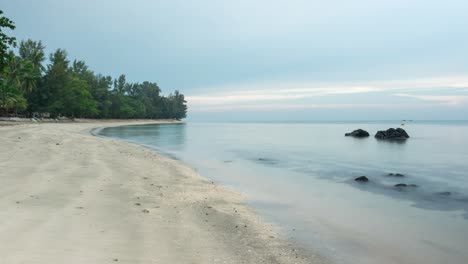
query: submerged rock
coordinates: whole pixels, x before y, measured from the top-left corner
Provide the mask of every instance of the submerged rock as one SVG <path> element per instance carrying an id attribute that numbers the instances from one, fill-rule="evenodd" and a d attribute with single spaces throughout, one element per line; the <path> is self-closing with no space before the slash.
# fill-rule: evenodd
<path id="1" fill-rule="evenodd" d="M 405 175 L 404 174 L 396 173 L 388 173 L 387 176 L 392 177 L 405 177 Z"/>
<path id="2" fill-rule="evenodd" d="M 436 193 L 443 196 L 447 196 L 451 195 L 451 192 L 447 191 L 443 192 Z"/>
<path id="3" fill-rule="evenodd" d="M 360 138 L 365 137 L 369 137 L 369 133 L 367 131 L 360 129 L 356 129 L 358 130 L 355 130 L 349 133 L 346 133 L 345 136 L 357 137 Z"/>
<path id="4" fill-rule="evenodd" d="M 256 160 L 257 162 L 269 165 L 274 165 L 278 163 L 278 161 L 274 159 L 268 158 L 257 158 Z"/>
<path id="5" fill-rule="evenodd" d="M 385 140 L 404 140 L 408 138 L 409 138 L 409 136 L 404 129 L 400 128 L 395 128 L 397 129 L 391 128 L 387 129 L 389 130 L 383 131 L 378 131 L 375 136 L 375 138 Z"/>
<path id="6" fill-rule="evenodd" d="M 360 182 L 367 182 L 370 180 L 365 176 L 361 176 L 356 178 L 353 180 Z"/>
<path id="7" fill-rule="evenodd" d="M 396 187 L 417 187 L 417 185 L 415 184 L 411 184 L 400 183 L 393 185 Z"/>

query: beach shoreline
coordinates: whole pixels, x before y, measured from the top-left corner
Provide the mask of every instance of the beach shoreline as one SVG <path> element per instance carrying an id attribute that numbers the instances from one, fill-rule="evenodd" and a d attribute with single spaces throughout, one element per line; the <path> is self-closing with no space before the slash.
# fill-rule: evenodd
<path id="1" fill-rule="evenodd" d="M 266 222 L 245 204 L 245 198 L 241 194 L 220 186 L 197 174 L 193 169 L 181 162 L 165 157 L 145 147 L 109 138 L 94 136 L 91 131 L 98 128 L 113 126 L 164 123 L 172 122 L 155 120 L 121 121 L 87 120 L 82 122 L 61 123 L 21 124 L 10 126 L 0 126 L 0 179 L 4 182 L 0 186 L 0 204 L 3 209 L 0 213 L 0 262 L 5 263 L 105 263 L 109 262 L 138 263 L 324 263 L 324 259 L 308 250 L 304 250 L 283 238 L 275 226 Z"/>

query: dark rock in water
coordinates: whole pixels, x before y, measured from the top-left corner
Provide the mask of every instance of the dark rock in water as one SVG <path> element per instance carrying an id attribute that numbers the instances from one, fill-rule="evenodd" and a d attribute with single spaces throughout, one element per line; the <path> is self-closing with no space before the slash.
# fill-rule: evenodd
<path id="1" fill-rule="evenodd" d="M 441 192 L 437 193 L 437 194 L 445 196 L 447 196 L 451 195 L 451 192 L 447 191 L 443 192 Z"/>
<path id="2" fill-rule="evenodd" d="M 385 140 L 404 140 L 408 138 L 409 138 L 409 136 L 404 129 L 400 128 L 395 128 L 397 129 L 391 128 L 387 129 L 389 130 L 383 131 L 378 131 L 375 136 L 375 138 Z"/>
<path id="3" fill-rule="evenodd" d="M 259 158 L 258 157 L 257 162 L 270 165 L 274 165 L 278 163 L 278 161 L 274 159 L 266 158 Z"/>
<path id="4" fill-rule="evenodd" d="M 360 182 L 367 182 L 370 180 L 365 176 L 361 176 L 356 178 L 353 180 Z"/>
<path id="5" fill-rule="evenodd" d="M 388 173 L 387 176 L 392 177 L 405 177 L 405 175 L 398 173 Z"/>
<path id="6" fill-rule="evenodd" d="M 346 135 L 344 136 L 349 136 L 361 138 L 364 137 L 369 137 L 369 133 L 366 131 L 361 129 L 357 129 L 352 132 L 344 134 Z"/>
<path id="7" fill-rule="evenodd" d="M 398 183 L 400 184 L 396 184 L 393 186 L 398 187 L 417 187 L 417 186 L 416 184 L 412 184 Z"/>

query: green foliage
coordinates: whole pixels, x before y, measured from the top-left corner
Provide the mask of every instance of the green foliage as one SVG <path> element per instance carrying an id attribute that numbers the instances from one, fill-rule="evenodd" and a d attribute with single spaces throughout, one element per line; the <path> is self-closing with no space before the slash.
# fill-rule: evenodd
<path id="1" fill-rule="evenodd" d="M 0 73 L 3 72 L 6 62 L 8 55 L 8 48 L 11 46 L 15 46 L 16 42 L 14 41 L 17 40 L 13 37 L 8 36 L 3 30 L 6 28 L 11 30 L 15 29 L 15 27 L 14 22 L 9 19 L 8 18 L 3 16 L 3 12 L 4 11 L 0 10 Z"/>
<path id="2" fill-rule="evenodd" d="M 167 97 L 161 96 L 161 90 L 157 84 L 149 82 L 137 83 L 128 83 L 124 74 L 113 80 L 112 77 L 94 73 L 83 61 L 74 60 L 71 64 L 65 49 L 58 49 L 50 55 L 48 65 L 44 68 L 45 54 L 45 46 L 39 41 L 28 40 L 20 42 L 17 56 L 13 51 L 7 51 L 8 47 L 15 44 L 15 39 L 7 36 L 1 31 L 2 27 L 14 29 L 14 23 L 5 17 L 0 17 L 1 62 L 3 66 L 0 72 L 0 114 L 16 112 L 25 115 L 30 115 L 34 112 L 48 112 L 53 116 L 58 116 L 100 118 L 123 118 L 127 119 L 138 118 L 168 118 L 181 119 L 186 117 L 187 108 L 184 96 L 177 91 Z"/>
<path id="3" fill-rule="evenodd" d="M 22 60 L 30 62 L 32 68 L 40 74 L 45 70 L 44 66 L 41 64 L 44 62 L 45 58 L 45 53 L 44 51 L 45 47 L 42 43 L 41 41 L 37 41 L 37 42 L 30 39 L 28 39 L 28 40 L 20 42 L 19 51 L 19 56 L 20 56 Z"/>
<path id="4" fill-rule="evenodd" d="M 13 87 L 8 85 L 4 82 L 3 82 L 1 83 L 0 84 L 0 114 L 9 114 L 12 110 L 17 111 L 21 111 L 26 109 L 27 103 L 21 92 Z"/>

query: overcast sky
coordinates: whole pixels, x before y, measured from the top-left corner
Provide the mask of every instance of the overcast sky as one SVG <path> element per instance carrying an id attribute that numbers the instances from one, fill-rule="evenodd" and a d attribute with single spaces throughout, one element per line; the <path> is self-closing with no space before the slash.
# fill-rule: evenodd
<path id="1" fill-rule="evenodd" d="M 392 119 L 468 119 L 468 1 L 394 0 L 341 0 L 318 1 L 314 0 L 239 0 L 233 1 L 209 0 L 132 0 L 2 0 L 0 7 L 8 17 L 15 21 L 17 28 L 13 33 L 18 39 L 42 40 L 49 53 L 58 48 L 66 48 L 71 58 L 84 59 L 95 72 L 116 77 L 125 72 L 129 81 L 156 81 L 165 93 L 178 89 L 187 96 L 189 103 L 189 117 L 193 119 L 222 120 L 339 120 Z"/>

